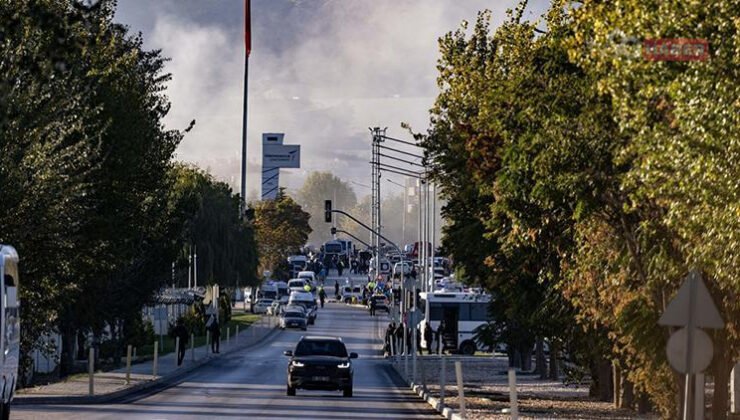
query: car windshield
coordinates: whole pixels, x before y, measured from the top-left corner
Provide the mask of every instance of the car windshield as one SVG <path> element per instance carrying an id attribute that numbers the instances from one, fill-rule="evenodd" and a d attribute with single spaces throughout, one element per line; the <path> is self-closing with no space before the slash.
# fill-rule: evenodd
<path id="1" fill-rule="evenodd" d="M 298 344 L 295 351 L 295 356 L 324 356 L 347 357 L 347 352 L 343 342 L 336 340 L 301 340 Z"/>
<path id="2" fill-rule="evenodd" d="M 285 312 L 284 315 L 285 318 L 302 318 L 305 316 L 304 313 L 296 311 L 293 311 L 289 312 Z"/>

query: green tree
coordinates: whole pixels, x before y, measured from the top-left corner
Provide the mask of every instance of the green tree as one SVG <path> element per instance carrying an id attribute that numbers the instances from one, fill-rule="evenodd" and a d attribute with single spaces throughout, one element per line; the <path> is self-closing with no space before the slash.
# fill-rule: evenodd
<path id="1" fill-rule="evenodd" d="M 262 270 L 269 270 L 275 272 L 288 256 L 298 251 L 305 245 L 311 231 L 309 223 L 310 215 L 305 211 L 289 196 L 281 189 L 275 199 L 258 202 L 255 206 L 255 228 L 260 257 L 260 266 Z"/>
<path id="2" fill-rule="evenodd" d="M 330 172 L 311 172 L 306 179 L 300 190 L 296 194 L 296 201 L 311 217 L 310 221 L 311 233 L 308 239 L 313 245 L 318 246 L 331 239 L 330 227 L 324 221 L 324 200 L 334 200 L 333 207 L 347 211 L 353 208 L 357 203 L 357 199 L 353 189 L 349 184 Z"/>

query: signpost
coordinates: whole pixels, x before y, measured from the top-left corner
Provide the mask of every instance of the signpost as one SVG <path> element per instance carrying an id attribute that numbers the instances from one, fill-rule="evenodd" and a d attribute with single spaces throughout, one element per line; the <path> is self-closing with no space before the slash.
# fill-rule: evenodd
<path id="1" fill-rule="evenodd" d="M 697 418 L 697 412 L 703 413 L 703 407 L 694 406 L 697 394 L 703 397 L 703 381 L 697 390 L 694 375 L 703 371 L 711 361 L 713 353 L 713 346 L 710 338 L 701 328 L 720 329 L 724 328 L 724 323 L 717 308 L 714 303 L 708 290 L 704 284 L 698 271 L 692 270 L 675 296 L 668 305 L 657 323 L 663 326 L 682 327 L 678 331 L 674 332 L 670 338 L 666 349 L 668 358 L 671 365 L 677 372 L 686 374 L 684 407 L 683 420 L 692 420 Z"/>

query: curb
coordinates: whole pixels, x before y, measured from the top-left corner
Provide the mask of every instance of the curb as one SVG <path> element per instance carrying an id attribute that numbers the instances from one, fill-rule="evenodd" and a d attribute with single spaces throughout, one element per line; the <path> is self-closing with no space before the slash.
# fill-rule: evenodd
<path id="1" fill-rule="evenodd" d="M 140 393 L 158 388 L 165 389 L 172 385 L 177 380 L 220 357 L 210 354 L 188 366 L 177 369 L 154 380 L 151 380 L 109 393 L 90 396 L 62 396 L 34 397 L 14 396 L 11 404 L 19 406 L 42 405 L 84 405 L 105 404 L 119 402 Z M 264 341 L 274 335 L 279 329 L 275 327 L 261 338 L 249 346 L 230 349 L 219 354 L 227 355 L 259 345 Z"/>
<path id="2" fill-rule="evenodd" d="M 393 362 L 389 360 L 392 368 L 405 384 L 422 399 L 427 402 L 430 406 L 441 414 L 445 418 L 449 420 L 464 420 L 465 418 L 448 406 L 442 404 L 438 398 L 431 396 L 431 394 L 424 390 L 423 386 L 408 381 L 396 368 Z"/>
<path id="3" fill-rule="evenodd" d="M 422 386 L 418 385 L 412 383 L 410 386 L 411 390 L 417 394 L 421 398 L 426 401 L 429 405 L 440 413 L 444 417 L 449 420 L 464 420 L 464 418 L 459 414 L 455 412 L 448 406 L 442 405 L 439 399 L 431 396 L 428 392 L 424 391 Z"/>

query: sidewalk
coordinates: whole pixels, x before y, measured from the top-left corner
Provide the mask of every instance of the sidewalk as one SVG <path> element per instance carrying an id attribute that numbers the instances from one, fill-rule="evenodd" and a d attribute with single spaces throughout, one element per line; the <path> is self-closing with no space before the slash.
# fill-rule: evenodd
<path id="1" fill-rule="evenodd" d="M 63 381 L 46 385 L 22 389 L 18 391 L 14 399 L 14 404 L 69 404 L 100 403 L 113 400 L 150 387 L 161 384 L 191 371 L 217 357 L 257 344 L 276 328 L 278 322 L 276 317 L 263 316 L 260 320 L 227 341 L 226 335 L 222 335 L 219 355 L 210 353 L 210 346 L 188 347 L 182 366 L 176 366 L 176 356 L 174 352 L 158 357 L 156 376 L 153 370 L 153 359 L 131 365 L 130 383 L 126 383 L 126 367 L 108 372 L 95 372 L 94 377 L 94 395 L 89 394 L 89 374 L 72 375 Z"/>

